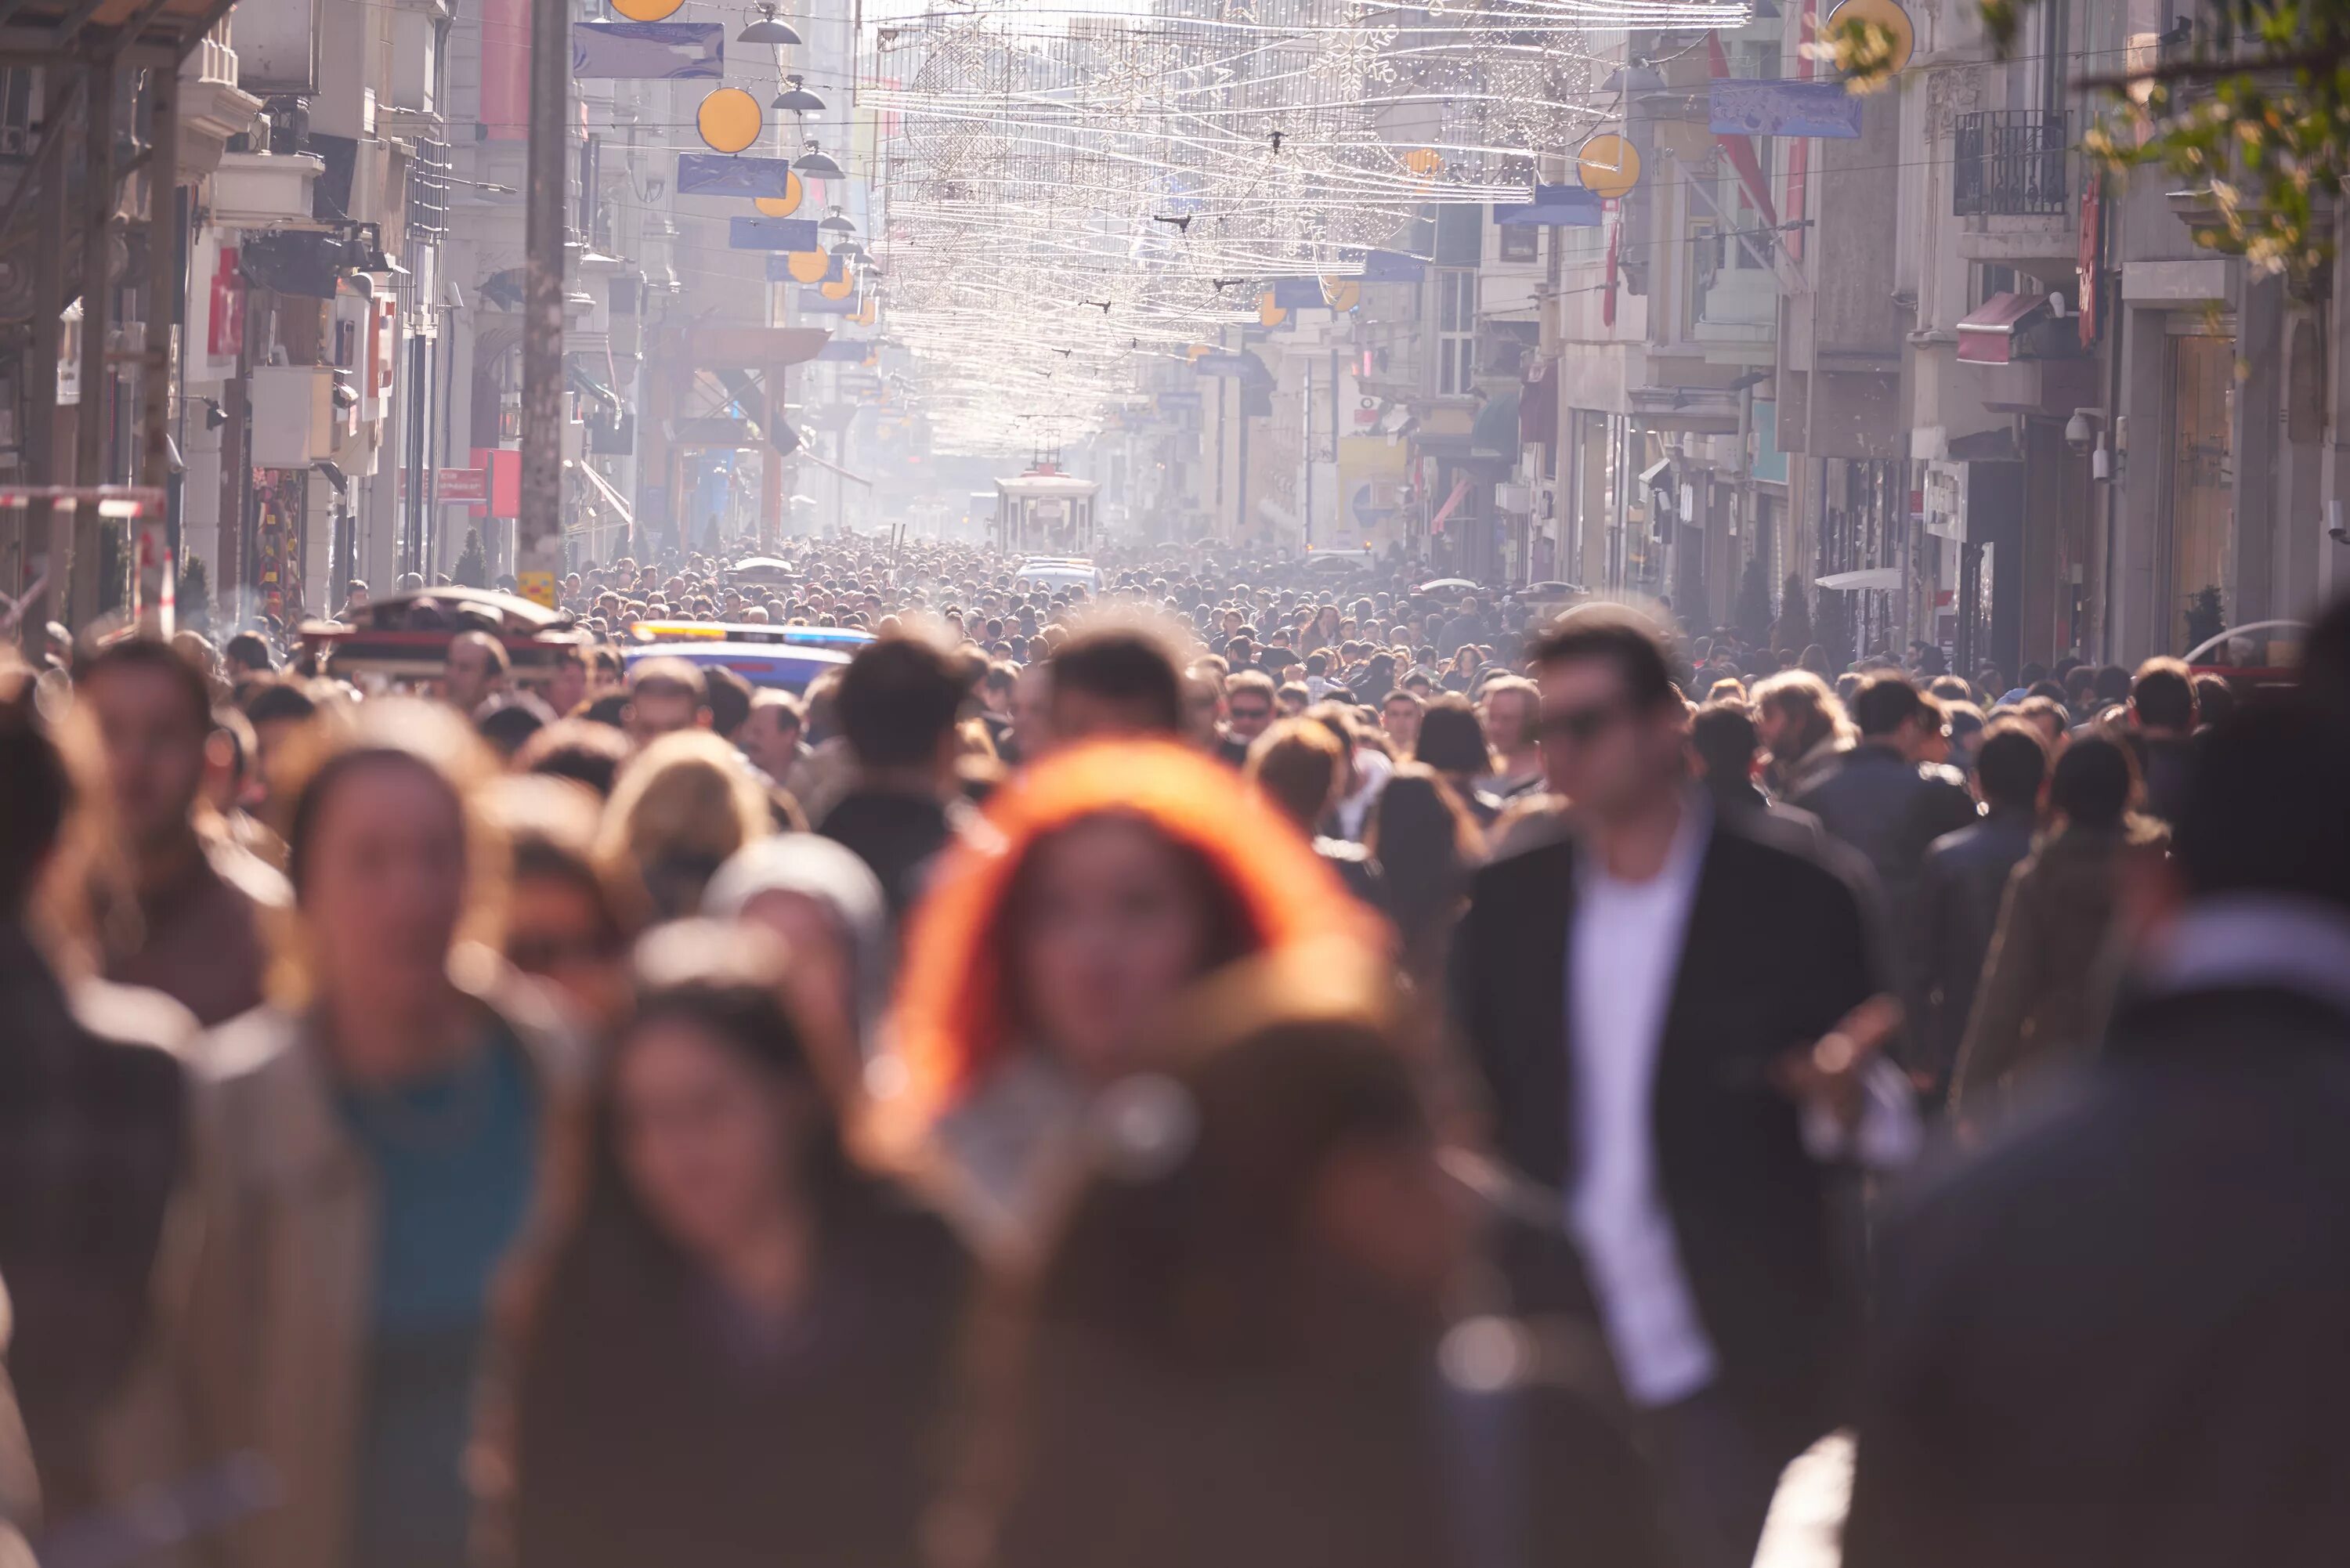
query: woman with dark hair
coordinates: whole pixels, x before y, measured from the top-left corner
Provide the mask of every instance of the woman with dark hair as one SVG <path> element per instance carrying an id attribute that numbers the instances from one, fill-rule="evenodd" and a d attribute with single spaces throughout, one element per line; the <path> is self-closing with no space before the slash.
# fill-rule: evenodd
<path id="1" fill-rule="evenodd" d="M 1472 1204 L 1445 1169 L 1405 1045 L 1397 998 L 1360 955 L 1306 949 L 1254 960 L 1207 982 L 1166 1018 L 1131 1075 L 1103 1093 L 1079 1182 L 1040 1264 L 1010 1285 L 978 1366 L 983 1382 L 958 1522 L 986 1568 L 1471 1568 L 1575 1561 L 1627 1568 L 1654 1563 L 1644 1483 L 1629 1448 L 1571 1382 L 1535 1386 L 1536 1349 L 1521 1324 L 1491 1315 L 1454 1327 L 1449 1311 L 1470 1282 Z"/>
<path id="2" fill-rule="evenodd" d="M 1400 763 L 1373 808 L 1367 846 L 1384 871 L 1388 910 L 1399 934 L 1405 970 L 1416 982 L 1428 983 L 1442 972 L 1450 935 L 1471 869 L 1482 857 L 1482 832 L 1455 791 L 1435 771 L 1421 763 Z"/>
<path id="3" fill-rule="evenodd" d="M 1499 765 L 1491 749 L 1481 716 L 1466 698 L 1449 692 L 1427 703 L 1413 758 L 1434 771 L 1450 786 L 1481 827 L 1490 826 L 1499 813 L 1498 804 L 1479 798 L 1473 781 L 1494 774 Z"/>
<path id="4" fill-rule="evenodd" d="M 1000 791 L 986 808 L 992 832 L 944 859 L 910 930 L 900 995 L 889 1034 L 894 1055 L 875 1073 L 875 1113 L 883 1137 L 942 1182 L 942 1201 L 983 1250 L 1019 1251 L 1031 1241 L 1082 1109 L 1097 1087 L 1121 1073 L 1133 1044 L 1181 988 L 1232 960 L 1317 938 L 1348 935 L 1375 943 L 1377 929 L 1295 829 L 1222 764 L 1173 742 L 1124 740 L 1055 753 Z"/>
<path id="5" fill-rule="evenodd" d="M 1954 1068 L 1950 1098 L 1954 1116 L 1970 1101 L 1975 1113 L 2018 1080 L 2091 1049 L 2101 1033 L 2112 991 L 2111 948 L 2125 878 L 2139 865 L 2159 861 L 2166 836 L 2160 825 L 2131 814 L 2140 791 L 2137 765 L 2129 747 L 2108 734 L 2094 731 L 2074 737 L 2055 761 L 2047 803 L 2055 824 L 2012 876 Z"/>
<path id="6" fill-rule="evenodd" d="M 512 1427 L 514 1549 L 518 1568 L 636 1568 L 660 1563 L 711 1568 L 881 1568 L 917 1562 L 916 1534 L 936 1475 L 935 1429 L 968 1269 L 947 1227 L 850 1165 L 802 1031 L 784 1001 L 785 950 L 767 931 L 691 921 L 657 929 L 639 946 L 636 1009 L 613 1039 L 591 1126 L 588 1201 L 556 1249 L 517 1345 Z"/>

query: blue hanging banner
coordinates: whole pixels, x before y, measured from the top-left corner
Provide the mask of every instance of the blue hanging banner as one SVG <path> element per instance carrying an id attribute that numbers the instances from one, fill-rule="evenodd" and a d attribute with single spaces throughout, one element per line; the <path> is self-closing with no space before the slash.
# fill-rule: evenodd
<path id="1" fill-rule="evenodd" d="M 767 281 L 771 283 L 802 283 L 808 281 L 796 277 L 790 270 L 790 254 L 776 254 L 769 255 L 766 270 Z M 838 255 L 830 256 L 825 275 L 814 281 L 820 283 L 837 281 L 843 275 L 843 262 Z M 812 244 L 797 248 L 803 253 L 816 249 L 816 245 Z"/>
<path id="2" fill-rule="evenodd" d="M 680 154 L 675 189 L 679 194 L 783 198 L 789 195 L 789 161 L 785 159 L 696 152 Z"/>
<path id="3" fill-rule="evenodd" d="M 1579 185 L 1561 184 L 1537 184 L 1532 202 L 1492 205 L 1493 221 L 1499 226 L 1557 226 L 1598 227 L 1601 223 L 1601 202 L 1596 193 Z"/>
<path id="4" fill-rule="evenodd" d="M 1857 139 L 1861 133 L 1861 100 L 1847 92 L 1841 83 L 1777 79 L 1718 78 L 1710 82 L 1709 129 L 1715 135 L 1762 135 L 1829 139 Z"/>
<path id="5" fill-rule="evenodd" d="M 584 22 L 573 24 L 573 78 L 586 79 L 715 79 L 723 77 L 723 24 L 693 22 Z"/>
<path id="6" fill-rule="evenodd" d="M 1274 306 L 1284 309 L 1305 308 L 1328 308 L 1319 277 L 1272 279 L 1272 292 Z"/>
<path id="7" fill-rule="evenodd" d="M 816 220 L 754 216 L 734 216 L 730 221 L 729 241 L 730 248 L 782 252 L 806 252 L 820 249 L 819 233 Z"/>

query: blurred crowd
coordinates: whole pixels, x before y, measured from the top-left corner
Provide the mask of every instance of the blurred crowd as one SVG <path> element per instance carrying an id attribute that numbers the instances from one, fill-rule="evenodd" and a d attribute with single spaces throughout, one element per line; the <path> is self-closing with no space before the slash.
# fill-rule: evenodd
<path id="1" fill-rule="evenodd" d="M 434 679 L 359 680 L 271 629 L 90 639 L 0 672 L 0 1520 L 52 1566 L 213 1561 L 241 1568 L 807 1564 L 811 1568 L 1728 1568 L 1751 1563 L 1786 1466 L 1835 1431 L 1854 1434 L 1845 1561 L 1862 1567 L 2335 1563 L 2350 1555 L 2350 607 L 2312 628 L 2297 681 L 2257 691 L 2175 662 L 1951 674 L 1931 649 L 1837 670 L 1821 648 L 1673 628 L 1668 609 L 1535 604 L 1367 568 L 1336 589 L 1270 563 L 1201 554 L 1105 557 L 1097 584 L 1049 587 L 972 550 L 814 544 L 788 586 L 752 587 L 707 559 L 583 571 L 563 586 L 577 639 L 527 670 L 462 596 L 404 584 L 402 622 L 449 632 Z M 624 657 L 640 623 L 685 620 L 870 631 L 847 665 L 795 694 L 681 657 Z"/>

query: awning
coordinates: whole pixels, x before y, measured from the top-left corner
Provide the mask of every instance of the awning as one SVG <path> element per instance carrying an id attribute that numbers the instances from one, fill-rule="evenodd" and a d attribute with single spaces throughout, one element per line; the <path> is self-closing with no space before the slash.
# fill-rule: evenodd
<path id="1" fill-rule="evenodd" d="M 810 462 L 845 480 L 871 489 L 873 482 L 869 479 L 855 473 L 822 457 L 803 444 L 794 455 Z"/>
<path id="2" fill-rule="evenodd" d="M 1659 459 L 1642 471 L 1638 476 L 1640 483 L 1644 489 L 1660 488 L 1660 477 L 1668 472 L 1672 463 L 1672 459 L 1669 454 Z"/>
<path id="3" fill-rule="evenodd" d="M 1498 226 L 1558 226 L 1596 227 L 1601 224 L 1601 201 L 1596 193 L 1578 184 L 1538 184 L 1530 203 L 1493 203 L 1492 217 Z"/>
<path id="4" fill-rule="evenodd" d="M 1430 521 L 1429 531 L 1431 535 L 1441 534 L 1449 518 L 1463 501 L 1471 483 L 1471 476 L 1464 475 L 1457 479 L 1450 496 Z"/>
<path id="5" fill-rule="evenodd" d="M 1966 363 L 2007 364 L 2013 360 L 2014 336 L 2048 306 L 2048 295 L 2000 292 L 1956 324 L 1958 341 L 1957 358 Z"/>
<path id="6" fill-rule="evenodd" d="M 1835 573 L 1815 579 L 1815 587 L 1825 589 L 1895 591 L 1901 587 L 1900 570 L 1897 566 Z"/>
<path id="7" fill-rule="evenodd" d="M 1470 439 L 1471 452 L 1477 455 L 1513 457 L 1519 449 L 1519 420 L 1522 394 L 1510 389 L 1492 396 L 1474 418 Z"/>
<path id="8" fill-rule="evenodd" d="M 588 481 L 603 503 L 610 508 L 623 523 L 633 528 L 633 512 L 613 486 L 588 462 L 572 460 L 565 464 Z"/>

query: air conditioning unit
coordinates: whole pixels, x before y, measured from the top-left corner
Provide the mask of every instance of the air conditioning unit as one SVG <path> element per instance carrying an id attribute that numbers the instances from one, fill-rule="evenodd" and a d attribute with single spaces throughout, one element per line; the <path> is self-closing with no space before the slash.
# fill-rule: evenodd
<path id="1" fill-rule="evenodd" d="M 1496 484 L 1493 491 L 1494 505 L 1497 510 L 1517 515 L 1525 515 L 1531 512 L 1533 500 L 1531 486 L 1520 483 L 1504 483 Z"/>
<path id="2" fill-rule="evenodd" d="M 253 462 L 257 468 L 300 469 L 333 455 L 335 440 L 334 368 L 330 366 L 255 366 L 250 373 L 250 423 Z"/>
<path id="3" fill-rule="evenodd" d="M 224 152 L 209 182 L 212 222 L 224 228 L 264 229 L 283 226 L 316 227 L 311 189 L 325 167 L 322 159 L 312 153 L 276 154 Z"/>

